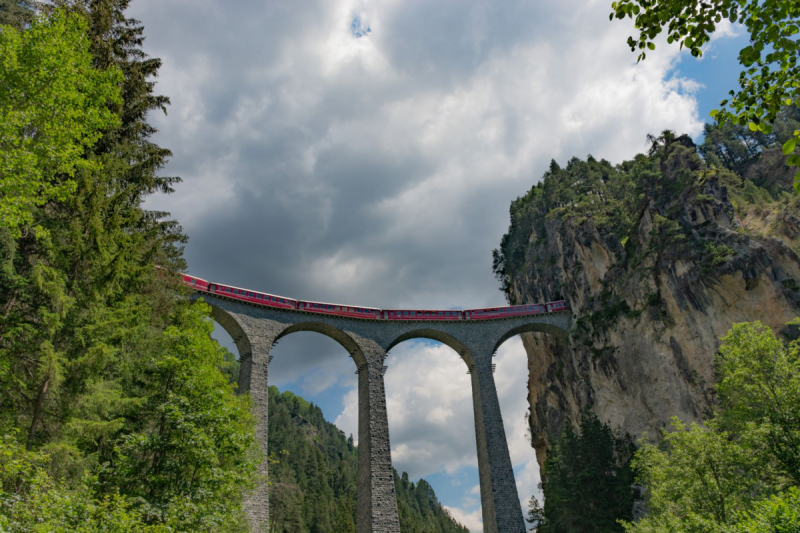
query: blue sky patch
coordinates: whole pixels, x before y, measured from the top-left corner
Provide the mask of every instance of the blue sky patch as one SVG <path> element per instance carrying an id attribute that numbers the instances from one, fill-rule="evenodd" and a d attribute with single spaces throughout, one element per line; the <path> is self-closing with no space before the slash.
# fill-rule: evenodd
<path id="1" fill-rule="evenodd" d="M 372 31 L 368 23 L 362 20 L 360 16 L 355 16 L 352 21 L 350 28 L 351 28 L 351 32 L 355 38 L 359 38 L 367 36 Z"/>

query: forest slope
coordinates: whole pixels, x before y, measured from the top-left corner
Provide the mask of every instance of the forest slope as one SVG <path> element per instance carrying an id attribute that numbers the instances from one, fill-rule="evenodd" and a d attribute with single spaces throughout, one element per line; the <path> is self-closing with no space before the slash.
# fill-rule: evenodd
<path id="1" fill-rule="evenodd" d="M 343 432 L 324 419 L 321 409 L 289 391 L 281 393 L 274 386 L 269 389 L 270 504 L 270 532 L 275 533 L 355 533 L 357 487 L 357 446 Z M 410 482 L 406 473 L 399 477 L 395 470 L 395 484 L 401 529 L 402 533 L 468 533 L 468 529 L 458 524 L 438 501 L 432 487 L 422 478 L 416 483 Z"/>

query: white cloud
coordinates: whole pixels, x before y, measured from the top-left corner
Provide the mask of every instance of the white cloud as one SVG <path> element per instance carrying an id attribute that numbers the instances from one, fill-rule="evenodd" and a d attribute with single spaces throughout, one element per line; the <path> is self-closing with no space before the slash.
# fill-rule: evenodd
<path id="1" fill-rule="evenodd" d="M 399 471 L 405 471 L 414 479 L 442 471 L 453 474 L 466 465 L 477 466 L 475 438 L 471 393 L 471 384 L 466 365 L 452 349 L 443 345 L 426 342 L 409 341 L 392 348 L 386 362 L 388 369 L 385 376 L 385 381 L 393 463 Z"/>
<path id="2" fill-rule="evenodd" d="M 444 506 L 457 521 L 468 528 L 471 533 L 479 533 L 483 532 L 481 510 L 479 508 L 470 512 L 465 511 L 462 509 L 454 507 Z"/>
<path id="3" fill-rule="evenodd" d="M 344 407 L 342 412 L 333 423 L 347 435 L 353 435 L 355 443 L 358 444 L 358 393 L 356 388 L 352 388 L 346 393 L 343 401 Z"/>

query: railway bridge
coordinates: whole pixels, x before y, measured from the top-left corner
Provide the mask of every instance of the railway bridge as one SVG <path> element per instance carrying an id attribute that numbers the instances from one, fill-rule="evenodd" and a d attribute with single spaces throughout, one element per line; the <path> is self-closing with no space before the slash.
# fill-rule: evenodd
<path id="1" fill-rule="evenodd" d="M 300 331 L 313 331 L 330 337 L 343 346 L 353 359 L 358 377 L 358 478 L 357 533 L 400 533 L 391 459 L 384 381 L 386 354 L 393 346 L 410 339 L 421 338 L 438 341 L 454 349 L 461 356 L 471 377 L 484 533 L 523 533 L 525 528 L 494 381 L 492 358 L 501 344 L 513 336 L 525 332 L 542 332 L 561 337 L 566 335 L 570 326 L 570 313 L 546 314 L 474 321 L 389 321 L 325 315 L 302 310 L 265 307 L 202 291 L 195 294 L 212 306 L 212 316 L 234 339 L 240 355 L 240 390 L 250 392 L 257 418 L 257 440 L 264 456 L 268 456 L 268 380 L 271 348 L 284 336 Z M 267 531 L 269 511 L 267 476 L 268 462 L 263 460 L 260 471 L 262 481 L 246 503 L 247 517 L 254 531 Z"/>

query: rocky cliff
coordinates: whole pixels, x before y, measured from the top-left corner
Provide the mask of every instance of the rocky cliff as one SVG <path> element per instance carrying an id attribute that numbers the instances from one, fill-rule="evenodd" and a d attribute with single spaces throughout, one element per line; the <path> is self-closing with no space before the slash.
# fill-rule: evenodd
<path id="1" fill-rule="evenodd" d="M 495 269 L 512 304 L 566 299 L 575 318 L 573 332 L 565 343 L 540 334 L 525 334 L 522 339 L 529 356 L 529 392 L 531 432 L 540 463 L 545 459 L 549 435 L 557 434 L 566 422 L 575 425 L 582 410 L 591 409 L 606 423 L 636 436 L 646 432 L 655 438 L 673 415 L 688 421 L 702 420 L 713 403 L 713 361 L 720 337 L 736 322 L 758 320 L 791 336 L 783 324 L 800 315 L 800 199 L 780 186 L 785 178 L 769 179 L 775 167 L 784 172 L 773 156 L 753 155 L 747 179 L 721 166 L 711 166 L 708 153 L 702 159 L 690 139 L 665 133 L 653 143 L 652 152 L 616 166 L 594 159 L 570 161 L 565 169 L 553 163 L 541 182 L 511 206 L 511 227 L 495 257 Z"/>

